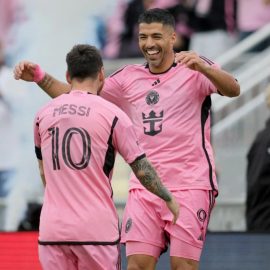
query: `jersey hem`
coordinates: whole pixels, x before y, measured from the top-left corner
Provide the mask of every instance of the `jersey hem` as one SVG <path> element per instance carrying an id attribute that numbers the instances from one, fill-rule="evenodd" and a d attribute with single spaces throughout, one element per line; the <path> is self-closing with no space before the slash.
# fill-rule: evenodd
<path id="1" fill-rule="evenodd" d="M 178 237 L 180 236 L 173 233 L 170 233 L 171 236 L 172 234 L 172 236 L 180 241 L 184 242 L 189 245 L 202 249 L 203 247 L 203 245 L 205 241 L 205 238 L 201 243 L 197 243 L 194 241 L 190 241 L 186 239 L 184 238 L 186 237 L 180 238 Z"/>
<path id="2" fill-rule="evenodd" d="M 116 245 L 120 243 L 120 236 L 117 240 L 113 241 L 48 241 L 38 240 L 38 244 L 41 245 Z"/>
<path id="3" fill-rule="evenodd" d="M 171 187 L 165 184 L 163 185 L 167 186 L 165 187 L 171 191 L 186 190 L 207 190 L 211 191 L 213 190 L 217 191 L 218 193 L 218 189 L 216 186 L 214 190 L 213 188 L 209 186 L 180 186 L 181 187 L 177 186 L 178 187 L 173 186 Z M 135 186 L 129 187 L 129 191 L 136 189 L 143 190 L 147 190 L 147 189 L 143 187 L 138 185 L 139 186 Z"/>
<path id="4" fill-rule="evenodd" d="M 122 244 L 126 244 L 126 242 L 138 242 L 152 245 L 162 248 L 164 248 L 164 245 L 162 243 L 158 243 L 149 241 L 147 241 L 144 239 L 140 239 L 136 238 L 138 239 L 121 239 L 120 243 Z"/>

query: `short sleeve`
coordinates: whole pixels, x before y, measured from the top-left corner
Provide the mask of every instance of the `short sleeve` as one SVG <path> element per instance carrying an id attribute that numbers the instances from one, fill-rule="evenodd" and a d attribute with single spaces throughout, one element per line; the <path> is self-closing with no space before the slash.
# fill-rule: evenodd
<path id="1" fill-rule="evenodd" d="M 135 131 L 134 127 L 131 121 L 126 114 L 122 111 L 118 114 L 118 120 L 115 127 L 113 139 L 113 142 L 116 149 L 128 164 L 132 163 L 133 162 L 138 159 L 145 157 L 145 155 L 143 150 L 139 144 Z"/>
<path id="2" fill-rule="evenodd" d="M 219 93 L 217 88 L 216 87 L 207 77 L 202 74 L 198 72 L 198 75 L 199 77 L 197 81 L 202 85 L 199 86 L 199 90 L 200 88 L 204 96 L 206 96 L 210 95 L 214 93 Z M 216 69 L 220 69 L 220 66 L 207 58 L 203 56 L 200 56 L 200 57 L 206 64 L 211 66 L 212 68 Z"/>
<path id="3" fill-rule="evenodd" d="M 106 78 L 104 86 L 100 94 L 100 96 L 107 100 L 108 101 L 114 103 L 116 106 L 121 107 L 121 100 L 122 99 L 118 98 L 122 96 L 122 88 L 119 76 L 121 76 L 117 73 L 116 73 Z"/>

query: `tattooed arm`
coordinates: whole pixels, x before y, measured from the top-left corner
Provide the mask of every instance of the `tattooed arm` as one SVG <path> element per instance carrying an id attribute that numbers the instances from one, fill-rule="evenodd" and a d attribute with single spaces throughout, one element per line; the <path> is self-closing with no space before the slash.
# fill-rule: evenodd
<path id="1" fill-rule="evenodd" d="M 62 94 L 70 91 L 70 85 L 66 83 L 64 83 L 56 79 L 50 75 L 46 73 L 43 79 L 38 83 L 37 83 L 40 88 L 46 92 L 49 96 L 53 98 L 58 96 Z"/>
<path id="2" fill-rule="evenodd" d="M 44 72 L 37 64 L 27 61 L 22 61 L 15 66 L 14 71 L 14 78 L 18 80 L 21 79 L 25 81 L 33 82 L 37 82 L 38 86 L 44 90 L 48 95 L 52 97 L 56 97 L 66 92 L 70 91 L 70 85 L 66 83 L 59 81 L 52 76 Z"/>
<path id="3" fill-rule="evenodd" d="M 130 165 L 134 173 L 144 187 L 149 191 L 156 195 L 162 199 L 166 202 L 167 206 L 173 214 L 174 216 L 173 223 L 175 223 L 179 215 L 179 205 L 176 201 L 175 199 L 165 186 L 162 183 L 160 179 L 155 170 L 151 164 L 147 159 L 148 158 L 142 158 L 144 159 L 136 160 L 132 163 Z"/>
<path id="4" fill-rule="evenodd" d="M 164 186 L 161 182 L 156 172 L 149 161 L 148 162 L 147 158 L 142 158 L 144 159 L 137 160 L 130 164 L 131 167 L 136 176 L 140 181 L 143 186 L 148 190 L 158 196 L 166 202 L 171 200 L 172 199 L 172 195 L 170 193 Z"/>

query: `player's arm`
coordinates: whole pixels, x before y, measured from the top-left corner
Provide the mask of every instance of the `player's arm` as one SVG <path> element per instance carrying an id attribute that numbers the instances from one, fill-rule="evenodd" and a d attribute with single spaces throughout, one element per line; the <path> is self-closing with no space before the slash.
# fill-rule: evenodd
<path id="1" fill-rule="evenodd" d="M 41 148 L 41 140 L 39 126 L 39 117 L 38 113 L 37 113 L 34 120 L 33 130 L 34 132 L 34 137 L 35 153 L 38 163 L 39 170 L 42 182 L 43 182 L 44 188 L 46 185 L 45 175 L 44 173 L 43 160 Z"/>
<path id="2" fill-rule="evenodd" d="M 56 97 L 66 92 L 70 91 L 70 85 L 66 83 L 59 81 L 49 74 L 44 72 L 40 67 L 39 65 L 28 61 L 22 61 L 15 66 L 14 71 L 14 78 L 17 80 L 21 79 L 25 81 L 34 82 L 36 82 L 39 87 L 45 91 L 48 95 L 52 97 Z"/>
<path id="3" fill-rule="evenodd" d="M 177 54 L 175 58 L 177 62 L 182 64 L 191 69 L 199 72 L 205 75 L 215 86 L 222 95 L 230 97 L 234 97 L 240 95 L 240 85 L 231 74 L 206 63 L 198 54 L 192 51 L 184 51 Z"/>
<path id="4" fill-rule="evenodd" d="M 128 116 L 124 112 L 117 108 L 116 109 L 118 117 L 114 118 L 114 124 L 115 122 L 113 133 L 113 144 L 115 148 L 121 155 L 130 166 L 137 178 L 140 182 L 146 189 L 154 194 L 159 197 L 166 202 L 167 206 L 173 215 L 173 223 L 175 223 L 179 215 L 179 205 L 173 196 L 162 183 L 157 173 L 151 164 L 146 158 L 143 150 L 140 146 L 137 138 L 135 130 Z"/>
<path id="5" fill-rule="evenodd" d="M 43 166 L 43 161 L 39 159 L 37 159 L 38 161 L 39 170 L 40 174 L 44 187 L 46 186 L 46 182 L 45 177 Z"/>
<path id="6" fill-rule="evenodd" d="M 179 205 L 176 201 L 174 197 L 172 195 L 162 183 L 154 168 L 152 166 L 150 162 L 144 156 L 144 158 L 136 160 L 130 164 L 131 167 L 134 173 L 144 187 L 149 191 L 153 193 L 162 199 L 166 202 L 167 206 L 173 214 L 174 216 L 173 223 L 175 223 L 179 215 Z"/>
<path id="7" fill-rule="evenodd" d="M 211 66 L 205 65 L 202 71 L 200 72 L 202 73 L 213 83 L 221 94 L 228 97 L 232 97 L 239 96 L 240 94 L 240 86 L 239 84 L 234 77 L 230 74 L 221 69 L 218 69 Z"/>

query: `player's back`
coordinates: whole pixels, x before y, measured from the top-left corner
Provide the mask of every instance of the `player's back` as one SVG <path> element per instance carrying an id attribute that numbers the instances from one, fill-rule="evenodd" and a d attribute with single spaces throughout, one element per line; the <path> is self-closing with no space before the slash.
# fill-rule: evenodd
<path id="1" fill-rule="evenodd" d="M 111 176 L 115 155 L 115 150 L 112 143 L 112 136 L 117 115 L 119 109 L 114 105 L 104 100 L 100 97 L 83 91 L 76 90 L 52 100 L 49 104 L 39 111 L 36 120 L 41 141 L 41 150 L 46 181 L 44 204 L 41 216 L 40 233 L 40 241 L 60 241 L 81 242 L 113 242 L 119 239 L 119 231 L 117 214 L 112 199 Z"/>

